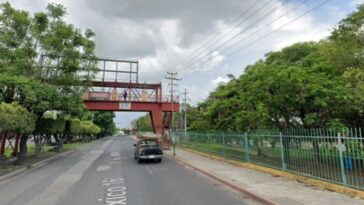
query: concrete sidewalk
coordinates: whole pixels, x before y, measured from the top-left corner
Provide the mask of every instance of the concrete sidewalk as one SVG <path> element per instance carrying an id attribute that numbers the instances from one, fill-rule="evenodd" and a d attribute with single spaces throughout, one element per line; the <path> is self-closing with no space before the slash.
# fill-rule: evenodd
<path id="1" fill-rule="evenodd" d="M 277 177 L 270 174 L 265 173 L 247 168 L 235 166 L 226 162 L 205 157 L 195 153 L 180 149 L 176 149 L 176 158 L 181 161 L 219 178 L 235 186 L 264 198 L 282 205 L 322 205 L 326 204 L 335 205 L 364 205 L 364 200 L 346 195 L 321 189 L 281 177 Z M 172 150 L 167 150 L 166 153 L 172 156 Z"/>

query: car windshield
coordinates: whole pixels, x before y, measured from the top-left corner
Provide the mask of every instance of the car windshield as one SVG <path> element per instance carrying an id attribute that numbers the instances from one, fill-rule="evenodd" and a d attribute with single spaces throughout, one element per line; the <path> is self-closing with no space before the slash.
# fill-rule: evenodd
<path id="1" fill-rule="evenodd" d="M 143 147 L 153 147 L 158 146 L 157 142 L 152 140 L 144 140 L 140 142 L 140 146 Z"/>

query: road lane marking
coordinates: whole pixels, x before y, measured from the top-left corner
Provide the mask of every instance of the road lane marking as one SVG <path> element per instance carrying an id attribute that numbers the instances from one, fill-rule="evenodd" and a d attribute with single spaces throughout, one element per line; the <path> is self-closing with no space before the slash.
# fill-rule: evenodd
<path id="1" fill-rule="evenodd" d="M 101 166 L 97 167 L 97 171 L 99 172 L 102 171 L 106 171 L 110 170 L 110 166 L 108 165 L 103 165 L 105 166 Z"/>
<path id="2" fill-rule="evenodd" d="M 106 143 L 105 141 L 101 148 L 104 149 L 112 142 L 111 140 L 107 140 Z"/>
<path id="3" fill-rule="evenodd" d="M 153 172 L 152 171 L 148 166 L 144 165 L 145 169 L 146 168 L 149 173 L 149 174 L 153 175 Z"/>
<path id="4" fill-rule="evenodd" d="M 99 201 L 104 201 L 105 205 L 127 205 L 127 188 L 128 187 L 124 186 L 125 182 L 125 178 L 121 177 L 116 177 L 118 178 L 107 178 L 102 180 L 102 185 L 105 186 L 109 186 L 106 190 L 105 198 L 103 199 L 96 199 Z"/>
<path id="5" fill-rule="evenodd" d="M 168 169 L 166 168 L 154 168 L 154 171 L 158 171 L 156 172 L 163 171 L 168 171 Z"/>
<path id="6" fill-rule="evenodd" d="M 110 153 L 111 157 L 120 157 L 120 153 L 118 152 L 112 152 Z"/>

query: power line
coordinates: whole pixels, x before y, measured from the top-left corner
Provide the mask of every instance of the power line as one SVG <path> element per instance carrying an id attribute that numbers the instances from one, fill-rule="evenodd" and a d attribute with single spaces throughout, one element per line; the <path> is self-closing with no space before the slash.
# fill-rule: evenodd
<path id="1" fill-rule="evenodd" d="M 211 44 L 212 40 L 217 37 L 221 34 L 227 29 L 231 26 L 248 12 L 256 6 L 259 2 L 259 1 L 254 2 L 249 8 L 245 10 L 236 18 L 227 25 L 224 26 L 219 32 L 212 36 L 211 36 L 206 40 L 205 40 L 203 44 L 198 48 L 190 55 L 184 58 L 178 65 L 182 66 L 186 61 L 187 60 L 195 56 L 197 52 L 203 51 L 203 47 L 204 48 L 210 44 Z M 230 33 L 236 28 L 232 28 L 226 35 Z M 236 26 L 238 26 L 245 22 L 245 21 L 241 22 Z M 267 1 L 269 2 L 273 1 L 271 0 Z M 256 13 L 255 11 L 254 15 Z M 248 18 L 250 18 L 249 16 Z M 247 20 L 246 18 L 245 20 Z"/>
<path id="2" fill-rule="evenodd" d="M 187 57 L 183 58 L 183 60 L 179 61 L 181 62 L 176 64 L 180 66 L 181 66 L 186 63 L 186 61 L 190 58 L 194 58 L 197 56 L 193 56 L 197 53 L 195 52 L 200 52 L 204 47 L 210 44 L 211 44 L 212 40 L 217 37 L 221 34 L 227 29 L 231 26 L 248 12 L 254 8 L 260 1 L 256 0 L 256 2 L 254 3 L 248 8 L 241 13 L 233 20 L 228 24 L 221 28 L 219 32 L 214 35 L 209 37 L 208 39 L 204 41 L 204 43 L 191 54 Z M 226 35 L 230 33 L 236 28 L 232 28 Z M 237 25 L 235 26 L 238 26 L 245 22 L 244 20 Z M 269 0 L 264 6 L 265 6 L 270 2 L 273 0 Z M 164 79 L 162 78 L 161 78 L 160 81 Z M 256 13 L 258 12 L 254 12 L 254 14 Z M 247 17 L 250 18 L 251 16 Z"/>
<path id="3" fill-rule="evenodd" d="M 269 33 L 263 36 L 259 39 L 257 39 L 253 41 L 242 47 L 236 49 L 232 52 L 231 52 L 226 56 L 230 56 L 233 55 L 242 50 L 246 48 L 259 41 L 264 39 L 270 35 L 271 35 L 276 32 L 294 22 L 299 19 L 316 10 L 320 7 L 329 2 L 331 0 L 327 0 L 309 10 L 302 14 L 290 21 L 285 24 L 284 24 L 276 29 L 275 29 Z"/>
<path id="4" fill-rule="evenodd" d="M 287 26 L 301 18 L 314 11 L 326 4 L 331 0 L 326 0 L 308 10 L 302 14 L 298 16 L 290 21 L 275 29 L 259 38 L 249 43 L 242 47 L 238 48 L 226 55 L 224 56 L 227 57 L 228 57 L 235 54 L 240 51 L 262 40 L 278 31 L 283 28 Z M 185 69 L 182 73 L 183 76 L 186 76 L 185 75 L 190 68 L 189 69 Z"/>
<path id="5" fill-rule="evenodd" d="M 189 69 L 188 67 L 193 65 L 197 63 L 206 57 L 211 54 L 218 49 L 221 48 L 247 31 L 252 28 L 258 23 L 265 19 L 267 17 L 271 15 L 271 11 L 272 13 L 278 6 L 275 7 L 275 8 L 271 10 L 248 26 L 248 29 L 242 31 L 236 34 L 232 37 L 226 41 L 214 48 L 212 51 L 208 52 L 204 55 L 196 60 L 195 60 L 191 62 L 187 65 L 183 67 L 179 70 L 177 71 L 179 72 L 183 71 L 187 69 L 188 70 Z M 261 29 L 279 20 L 296 9 L 301 6 L 305 3 L 309 1 L 310 0 L 303 0 L 303 1 L 297 4 L 286 12 L 268 23 L 264 25 Z M 252 35 L 251 33 L 248 37 Z M 243 38 L 246 39 L 247 39 L 247 37 Z"/>
<path id="6" fill-rule="evenodd" d="M 254 22 L 248 26 L 246 27 L 249 29 L 244 29 L 244 28 L 238 33 L 236 34 L 231 38 L 224 42 L 223 39 L 231 33 L 234 29 L 217 39 L 214 43 L 210 45 L 204 50 L 208 50 L 211 47 L 221 42 L 221 45 L 218 47 L 211 50 L 215 50 L 220 47 L 225 45 L 227 43 L 234 39 L 251 28 L 257 23 L 261 21 L 267 17 L 279 7 L 280 6 L 276 6 L 268 12 L 261 18 Z M 257 14 L 263 9 L 269 5 L 272 1 L 272 0 L 267 1 L 262 7 L 259 8 L 248 17 L 249 18 L 243 19 L 245 20 L 241 22 L 236 26 L 239 26 L 246 22 L 247 20 L 251 18 Z M 202 58 L 206 56 L 210 53 L 208 52 L 207 51 L 207 55 L 204 55 L 204 51 L 200 52 L 199 52 L 197 56 L 193 58 L 192 59 L 192 60 L 197 58 L 198 59 Z M 183 66 L 177 66 L 181 68 L 183 69 L 178 70 L 179 71 L 183 70 L 184 67 L 188 66 L 190 63 L 190 62 Z"/>

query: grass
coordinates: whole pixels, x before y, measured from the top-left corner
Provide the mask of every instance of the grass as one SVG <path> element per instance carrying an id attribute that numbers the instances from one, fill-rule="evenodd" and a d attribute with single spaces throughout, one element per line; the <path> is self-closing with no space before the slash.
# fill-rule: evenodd
<path id="1" fill-rule="evenodd" d="M 76 143 L 64 144 L 64 151 L 67 151 L 77 149 L 83 145 L 87 143 L 88 142 L 74 142 Z"/>
<path id="2" fill-rule="evenodd" d="M 188 142 L 188 146 L 192 148 L 199 149 L 207 151 L 219 153 L 223 154 L 225 152 L 226 155 L 230 155 L 233 157 L 240 158 L 245 153 L 242 145 L 226 146 L 220 145 L 222 144 L 206 143 Z M 289 151 L 291 159 L 296 160 L 314 160 L 314 154 L 312 150 L 291 148 L 290 147 Z M 268 156 L 277 158 L 281 158 L 281 151 L 280 147 L 259 147 L 262 154 Z M 339 153 L 334 152 L 328 153 L 330 152 L 320 151 L 319 155 L 323 158 L 337 158 Z M 249 152 L 252 156 L 258 152 L 258 147 L 250 146 L 249 148 Z"/>
<path id="3" fill-rule="evenodd" d="M 38 157 L 34 157 L 35 149 L 35 145 L 33 144 L 29 144 L 27 145 L 28 149 L 28 156 L 29 156 L 25 161 L 23 165 L 15 165 L 12 163 L 8 163 L 0 164 L 0 176 L 4 175 L 22 168 L 29 167 L 33 164 L 46 159 L 54 156 L 60 153 L 52 151 L 53 147 L 54 146 L 44 146 L 41 153 L 40 153 Z M 83 145 L 87 143 L 85 142 L 77 142 L 69 144 L 64 144 L 64 148 L 63 152 L 64 152 L 77 149 Z M 8 147 L 5 151 L 5 156 L 9 159 L 12 155 L 12 149 Z"/>

